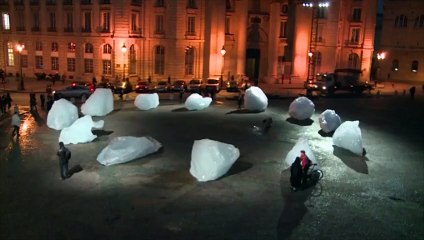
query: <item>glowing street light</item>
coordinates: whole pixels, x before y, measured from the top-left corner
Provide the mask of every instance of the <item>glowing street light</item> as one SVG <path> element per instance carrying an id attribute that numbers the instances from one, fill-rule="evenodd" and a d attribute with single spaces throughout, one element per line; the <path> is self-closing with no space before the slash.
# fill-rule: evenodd
<path id="1" fill-rule="evenodd" d="M 223 59 L 221 67 L 221 72 L 220 83 L 220 87 L 222 87 L 223 83 L 223 74 L 224 60 L 224 56 L 226 53 L 226 51 L 223 45 L 222 48 L 220 51 L 221 55 L 222 55 Z"/>
<path id="2" fill-rule="evenodd" d="M 377 55 L 377 59 L 380 60 L 384 60 L 386 56 L 386 53 L 384 52 L 378 52 Z"/>
<path id="3" fill-rule="evenodd" d="M 127 46 L 126 48 L 125 44 L 124 42 L 121 48 L 121 52 L 123 53 L 123 80 L 125 83 L 125 64 L 126 66 L 125 61 L 126 63 L 125 58 L 125 54 L 127 51 Z"/>
<path id="4" fill-rule="evenodd" d="M 19 90 L 25 90 L 24 85 L 22 73 L 22 52 L 25 47 L 23 44 L 17 44 L 16 49 L 19 53 L 20 70 L 20 81 Z"/>

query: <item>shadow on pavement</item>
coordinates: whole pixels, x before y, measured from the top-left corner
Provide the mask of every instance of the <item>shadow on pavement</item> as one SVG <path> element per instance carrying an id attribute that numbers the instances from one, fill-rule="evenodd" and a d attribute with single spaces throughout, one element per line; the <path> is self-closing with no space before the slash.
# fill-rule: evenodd
<path id="1" fill-rule="evenodd" d="M 74 166 L 68 171 L 69 177 L 71 177 L 76 173 L 81 172 L 83 169 L 79 164 L 75 166 Z"/>
<path id="2" fill-rule="evenodd" d="M 191 110 L 188 110 L 188 109 L 184 107 L 180 107 L 180 108 L 173 109 L 172 112 L 188 112 Z"/>
<path id="3" fill-rule="evenodd" d="M 253 164 L 248 162 L 238 161 L 236 161 L 225 176 L 229 176 L 238 174 L 247 170 L 251 168 L 252 168 Z"/>
<path id="4" fill-rule="evenodd" d="M 226 113 L 227 114 L 245 114 L 256 113 L 260 113 L 264 111 L 254 111 L 246 109 L 236 109 L 238 110 L 234 110 Z"/>
<path id="5" fill-rule="evenodd" d="M 98 137 L 112 134 L 114 131 L 98 130 L 92 130 L 92 132 L 93 134 L 98 136 Z"/>
<path id="6" fill-rule="evenodd" d="M 323 137 L 332 137 L 335 131 L 332 131 L 328 133 L 324 132 L 322 129 L 317 132 Z"/>
<path id="7" fill-rule="evenodd" d="M 337 157 L 342 160 L 342 162 L 350 168 L 354 170 L 359 173 L 368 174 L 368 167 L 366 163 L 368 159 L 365 157 L 359 156 L 345 149 L 333 145 L 333 154 Z"/>
<path id="8" fill-rule="evenodd" d="M 45 123 L 44 119 L 40 116 L 37 110 L 32 110 L 34 111 L 30 111 L 31 114 L 38 125 L 41 126 Z"/>
<path id="9" fill-rule="evenodd" d="M 313 121 L 314 122 L 313 120 L 309 118 L 304 120 L 300 120 L 290 117 L 286 119 L 287 122 L 301 126 L 308 126 L 312 125 Z"/>

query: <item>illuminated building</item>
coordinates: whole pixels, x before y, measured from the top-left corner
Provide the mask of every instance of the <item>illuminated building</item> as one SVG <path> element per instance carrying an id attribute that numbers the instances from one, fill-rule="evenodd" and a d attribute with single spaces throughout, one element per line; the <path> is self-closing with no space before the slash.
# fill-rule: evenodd
<path id="1" fill-rule="evenodd" d="M 132 81 L 151 77 L 152 81 L 169 78 L 187 80 L 213 78 L 217 79 L 222 75 L 224 80 L 239 79 L 245 75 L 260 82 L 276 83 L 282 81 L 305 81 L 308 77 L 308 69 L 313 64 L 313 73 L 332 72 L 336 68 L 354 68 L 363 70 L 362 78 L 368 78 L 373 50 L 374 32 L 377 5 L 376 0 L 326 0 L 327 8 L 305 7 L 305 1 L 283 0 L 102 0 L 0 0 L 1 24 L 0 44 L 2 48 L 0 55 L 0 67 L 11 73 L 19 72 L 19 55 L 22 61 L 23 74 L 32 78 L 36 72 L 65 74 L 69 78 L 89 80 L 94 76 L 98 79 L 102 77 L 113 80 L 122 78 L 124 73 Z M 22 43 L 25 47 L 20 56 L 14 47 Z M 121 48 L 124 44 L 128 50 L 123 54 Z M 323 1 L 312 0 L 311 3 L 318 4 Z"/>

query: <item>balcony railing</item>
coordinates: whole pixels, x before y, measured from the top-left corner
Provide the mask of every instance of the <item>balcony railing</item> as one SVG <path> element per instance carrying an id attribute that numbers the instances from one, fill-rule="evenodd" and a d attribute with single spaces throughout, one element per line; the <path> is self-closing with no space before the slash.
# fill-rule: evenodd
<path id="1" fill-rule="evenodd" d="M 131 32 L 132 35 L 141 35 L 142 33 L 142 29 L 140 28 L 136 28 L 138 29 L 132 29 Z"/>

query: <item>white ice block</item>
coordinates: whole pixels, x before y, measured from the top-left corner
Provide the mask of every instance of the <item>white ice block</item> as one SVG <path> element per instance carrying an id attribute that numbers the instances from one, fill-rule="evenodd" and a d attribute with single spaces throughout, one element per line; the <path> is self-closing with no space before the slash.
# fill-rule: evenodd
<path id="1" fill-rule="evenodd" d="M 105 88 L 97 88 L 95 91 L 87 100 L 81 107 L 81 111 L 84 115 L 97 116 L 104 116 L 113 111 L 114 107 L 113 95 L 111 89 Z"/>
<path id="2" fill-rule="evenodd" d="M 299 120 L 305 120 L 309 118 L 314 114 L 315 110 L 315 109 L 314 105 L 312 101 L 305 97 L 298 97 L 290 104 L 289 109 L 289 115 L 293 118 Z"/>
<path id="3" fill-rule="evenodd" d="M 91 116 L 87 115 L 77 120 L 69 127 L 63 129 L 60 134 L 59 138 L 59 142 L 63 142 L 65 144 L 74 144 L 90 142 L 94 140 L 97 136 L 92 134 L 92 129 L 101 129 L 104 125 L 104 121 L 102 120 L 95 122 L 93 121 Z"/>
<path id="4" fill-rule="evenodd" d="M 66 127 L 68 127 L 74 122 L 78 119 L 78 108 L 66 99 L 61 99 L 54 102 L 47 116 L 47 126 L 50 128 L 57 130 L 61 130 Z"/>
<path id="5" fill-rule="evenodd" d="M 333 110 L 328 109 L 319 115 L 319 123 L 322 130 L 327 133 L 331 132 L 337 129 L 341 124 L 341 120 L 338 114 Z"/>
<path id="6" fill-rule="evenodd" d="M 254 86 L 249 87 L 245 92 L 244 99 L 244 106 L 247 110 L 254 111 L 265 111 L 267 107 L 268 103 L 268 99 L 264 92 L 258 87 Z"/>
<path id="7" fill-rule="evenodd" d="M 186 100 L 185 103 L 185 107 L 189 110 L 201 110 L 207 108 L 211 104 L 212 100 L 210 97 L 203 97 L 200 95 L 196 93 L 192 93 Z"/>
<path id="8" fill-rule="evenodd" d="M 337 128 L 333 135 L 333 144 L 337 146 L 348 150 L 356 154 L 357 155 L 362 156 L 363 150 L 363 146 L 362 139 L 361 130 L 359 127 L 359 121 L 345 121 Z"/>
<path id="9" fill-rule="evenodd" d="M 191 166 L 190 171 L 191 175 L 195 177 L 198 181 L 202 182 L 209 181 L 217 179 L 227 173 L 236 160 L 239 158 L 240 154 L 239 149 L 232 145 L 208 139 L 203 139 L 201 140 L 195 140 L 192 148 L 191 159 Z"/>
<path id="10" fill-rule="evenodd" d="M 153 93 L 149 94 L 138 94 L 134 102 L 134 105 L 141 110 L 148 110 L 153 108 L 157 108 L 159 105 L 159 95 L 156 93 Z"/>
<path id="11" fill-rule="evenodd" d="M 301 139 L 298 140 L 294 147 L 290 150 L 286 156 L 285 160 L 286 166 L 287 168 L 291 166 L 297 157 L 301 156 L 300 155 L 301 150 L 304 150 L 307 157 L 314 163 L 318 165 L 317 168 L 319 168 L 319 166 L 315 156 L 311 149 L 309 145 L 309 141 L 306 139 L 301 138 Z"/>
<path id="12" fill-rule="evenodd" d="M 114 138 L 110 141 L 109 145 L 104 148 L 97 157 L 97 161 L 103 165 L 107 166 L 111 165 L 124 163 L 140 158 L 158 151 L 162 146 L 160 142 L 151 137 L 142 137 L 124 136 Z"/>

